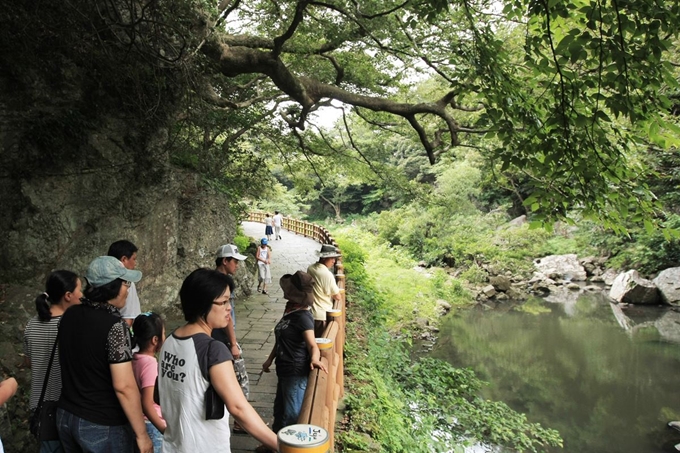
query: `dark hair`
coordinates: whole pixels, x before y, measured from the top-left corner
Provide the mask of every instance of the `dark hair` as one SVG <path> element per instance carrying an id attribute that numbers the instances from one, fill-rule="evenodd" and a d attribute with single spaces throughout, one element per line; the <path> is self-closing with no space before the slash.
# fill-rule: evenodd
<path id="1" fill-rule="evenodd" d="M 36 310 L 41 321 L 49 321 L 51 318 L 50 308 L 52 304 L 57 304 L 67 292 L 73 292 L 77 286 L 78 278 L 77 274 L 71 271 L 65 270 L 58 270 L 52 272 L 48 277 L 45 285 L 46 291 L 35 299 Z"/>
<path id="2" fill-rule="evenodd" d="M 231 257 L 220 257 L 215 259 L 215 266 L 216 268 L 222 265 L 223 260 L 225 260 L 225 259 L 229 262 L 237 258 Z"/>
<path id="3" fill-rule="evenodd" d="M 107 255 L 112 256 L 120 260 L 124 257 L 131 258 L 139 249 L 131 242 L 127 240 L 120 240 L 111 244 L 108 250 Z"/>
<path id="4" fill-rule="evenodd" d="M 275 211 L 275 214 L 279 214 L 279 211 Z"/>
<path id="5" fill-rule="evenodd" d="M 132 328 L 133 334 L 132 340 L 133 342 L 133 346 L 139 346 L 140 351 L 145 351 L 154 336 L 158 336 L 159 341 L 162 337 L 164 321 L 159 314 L 151 312 L 139 314 L 134 320 Z"/>
<path id="6" fill-rule="evenodd" d="M 102 286 L 94 287 L 88 283 L 87 288 L 83 292 L 85 297 L 91 301 L 96 302 L 107 302 L 114 299 L 118 296 L 123 280 L 119 279 L 116 279 Z"/>
<path id="7" fill-rule="evenodd" d="M 199 268 L 192 272 L 184 281 L 180 290 L 179 295 L 182 309 L 186 321 L 190 323 L 197 322 L 200 318 L 205 319 L 212 308 L 212 304 L 214 300 L 223 294 L 227 287 L 233 292 L 234 288 L 234 281 L 232 277 L 214 270 L 205 268 Z"/>

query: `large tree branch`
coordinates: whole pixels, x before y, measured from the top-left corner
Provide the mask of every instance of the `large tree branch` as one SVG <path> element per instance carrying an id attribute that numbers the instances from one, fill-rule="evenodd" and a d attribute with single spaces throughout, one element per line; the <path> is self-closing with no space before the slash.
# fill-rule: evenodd
<path id="1" fill-rule="evenodd" d="M 244 47 L 236 47 L 213 41 L 204 45 L 203 52 L 216 62 L 221 72 L 228 77 L 251 73 L 259 73 L 267 75 L 277 87 L 302 107 L 297 122 L 289 114 L 285 119 L 292 127 L 303 129 L 307 115 L 321 99 L 334 99 L 350 105 L 393 114 L 406 119 L 418 134 L 431 162 L 434 162 L 436 158 L 434 142 L 429 139 L 426 131 L 418 121 L 416 115 L 432 115 L 441 119 L 446 124 L 450 137 L 451 147 L 458 144 L 458 133 L 463 131 L 448 110 L 453 104 L 456 93 L 451 91 L 436 102 L 406 103 L 375 96 L 354 93 L 334 85 L 323 83 L 311 78 L 293 74 L 280 59 L 274 57 L 272 53 Z"/>

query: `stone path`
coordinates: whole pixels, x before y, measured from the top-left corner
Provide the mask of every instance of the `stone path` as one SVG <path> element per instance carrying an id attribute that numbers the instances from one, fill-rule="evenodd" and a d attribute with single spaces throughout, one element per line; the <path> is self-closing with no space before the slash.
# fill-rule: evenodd
<path id="1" fill-rule="evenodd" d="M 273 328 L 281 317 L 286 303 L 278 281 L 282 275 L 305 269 L 318 259 L 316 253 L 320 248 L 320 244 L 313 240 L 281 229 L 282 240 L 274 240 L 270 242 L 272 250 L 272 282 L 268 287 L 268 295 L 263 295 L 256 292 L 256 287 L 252 288 L 253 294 L 246 298 L 236 296 L 236 333 L 242 349 L 250 381 L 250 402 L 264 420 L 271 426 L 273 419 L 273 405 L 277 380 L 274 366 L 270 373 L 262 373 L 261 366 L 271 351 L 274 344 Z M 252 452 L 260 444 L 248 434 L 236 434 L 231 436 L 231 449 L 232 453 Z M 264 224 L 253 222 L 243 222 L 243 228 L 246 235 L 259 239 L 264 236 Z M 254 282 L 257 284 L 257 275 Z"/>

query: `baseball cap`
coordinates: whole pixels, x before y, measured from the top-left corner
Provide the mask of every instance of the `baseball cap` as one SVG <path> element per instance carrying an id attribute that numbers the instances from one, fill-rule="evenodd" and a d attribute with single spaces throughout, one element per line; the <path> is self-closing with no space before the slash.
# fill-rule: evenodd
<path id="1" fill-rule="evenodd" d="M 142 277 L 141 271 L 127 269 L 117 258 L 110 256 L 99 256 L 92 261 L 88 267 L 85 277 L 90 285 L 94 287 L 102 286 L 111 282 L 117 279 L 138 283 Z"/>
<path id="2" fill-rule="evenodd" d="M 268 242 L 267 238 L 262 238 L 260 242 L 262 246 L 263 245 L 267 245 L 268 243 Z"/>
<path id="3" fill-rule="evenodd" d="M 217 249 L 216 258 L 234 258 L 241 261 L 246 260 L 247 256 L 240 254 L 238 250 L 237 246 L 231 244 L 227 244 L 221 246 Z"/>

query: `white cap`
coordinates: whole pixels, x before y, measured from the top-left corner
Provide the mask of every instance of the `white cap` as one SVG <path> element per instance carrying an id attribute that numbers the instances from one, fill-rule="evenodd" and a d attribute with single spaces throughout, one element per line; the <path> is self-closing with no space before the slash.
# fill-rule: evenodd
<path id="1" fill-rule="evenodd" d="M 241 261 L 246 260 L 247 256 L 240 254 L 238 250 L 237 246 L 231 244 L 227 244 L 219 247 L 216 254 L 216 258 L 234 258 Z"/>

